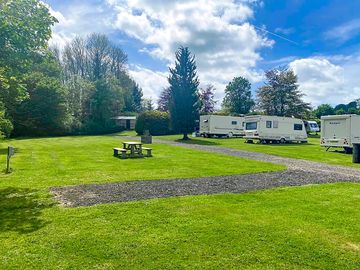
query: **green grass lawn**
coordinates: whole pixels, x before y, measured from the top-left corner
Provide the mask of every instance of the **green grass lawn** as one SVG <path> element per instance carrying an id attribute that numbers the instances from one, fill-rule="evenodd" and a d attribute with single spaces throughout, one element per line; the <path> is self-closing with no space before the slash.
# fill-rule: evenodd
<path id="1" fill-rule="evenodd" d="M 358 269 L 360 264 L 360 184 L 329 184 L 287 188 L 241 194 L 230 194 L 159 199 L 136 202 L 111 204 L 69 209 L 49 205 L 30 190 L 20 188 L 3 190 L 0 196 L 0 269 L 253 269 Z"/>
<path id="2" fill-rule="evenodd" d="M 356 269 L 360 263 L 360 184 L 337 184 L 284 188 L 241 194 L 227 194 L 147 200 L 137 202 L 119 203 L 76 208 L 64 208 L 54 203 L 48 192 L 48 187 L 55 186 L 144 179 L 151 180 L 167 178 L 190 177 L 279 170 L 285 167 L 270 164 L 154 143 L 154 158 L 123 160 L 112 157 L 112 148 L 120 144 L 124 137 L 110 135 L 104 136 L 71 137 L 9 140 L 1 143 L 0 162 L 5 165 L 5 147 L 10 144 L 19 149 L 12 160 L 13 171 L 10 175 L 0 174 L 0 269 L 202 269 Z M 200 142 L 215 144 L 210 140 Z"/>
<path id="3" fill-rule="evenodd" d="M 0 145 L 1 152 L 0 162 L 5 168 L 6 152 L 6 146 L 11 145 L 17 148 L 17 153 L 12 157 L 11 164 L 14 171 L 10 174 L 0 173 L 0 187 L 21 187 L 44 188 L 54 186 L 72 185 L 132 180 L 154 180 L 158 179 L 225 175 L 273 171 L 286 168 L 281 166 L 222 155 L 159 144 L 152 144 L 154 158 L 128 159 L 124 160 L 113 157 L 113 147 L 122 145 L 121 142 L 127 139 L 119 136 L 110 135 L 106 136 L 60 137 L 56 138 L 22 139 L 3 141 Z"/>
<path id="4" fill-rule="evenodd" d="M 258 143 L 250 144 L 245 143 L 245 140 L 241 138 L 193 138 L 185 143 L 209 145 L 218 146 L 237 149 L 263 153 L 280 156 L 307 160 L 320 162 L 338 165 L 351 166 L 360 168 L 360 164 L 352 164 L 352 155 L 334 151 L 337 150 L 333 149 L 327 152 L 325 148 L 320 146 L 320 140 L 318 136 L 311 136 L 309 139 L 307 144 L 262 144 Z M 172 135 L 170 136 L 159 136 L 156 138 L 163 140 L 176 141 L 180 139 L 182 135 Z M 338 149 L 340 151 L 343 149 Z"/>

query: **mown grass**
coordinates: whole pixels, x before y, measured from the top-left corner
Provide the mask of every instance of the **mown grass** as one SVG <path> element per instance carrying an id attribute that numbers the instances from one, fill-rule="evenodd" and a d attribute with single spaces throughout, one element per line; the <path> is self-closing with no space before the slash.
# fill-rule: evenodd
<path id="1" fill-rule="evenodd" d="M 0 144 L 1 151 L 0 162 L 5 168 L 6 148 L 10 144 L 18 150 L 11 160 L 11 166 L 14 171 L 10 174 L 0 173 L 0 187 L 19 187 L 44 188 L 54 186 L 72 185 L 132 180 L 148 180 L 225 175 L 273 171 L 282 169 L 286 167 L 277 165 L 199 151 L 166 145 L 156 144 L 152 145 L 154 157 L 150 158 L 132 159 L 123 160 L 113 157 L 113 147 L 119 146 L 128 139 L 110 134 L 109 136 L 87 136 L 8 140 Z"/>
<path id="2" fill-rule="evenodd" d="M 250 144 L 245 143 L 245 140 L 241 138 L 192 138 L 188 141 L 181 141 L 183 143 L 218 146 L 243 150 L 264 153 L 278 156 L 301 159 L 337 165 L 351 166 L 360 168 L 360 164 L 352 164 L 352 155 L 346 154 L 342 152 L 342 149 L 332 149 L 326 152 L 326 148 L 320 146 L 320 141 L 319 136 L 311 136 L 306 144 L 298 144 L 294 143 L 290 144 L 262 144 L 258 143 Z M 172 141 L 180 141 L 181 136 L 182 135 L 172 135 L 170 136 L 158 136 L 157 139 Z"/>
<path id="3" fill-rule="evenodd" d="M 0 192 L 0 269 L 358 269 L 360 262 L 360 184 L 330 184 L 300 187 L 284 188 L 245 194 L 230 194 L 162 199 L 69 209 L 50 205 L 30 191 L 19 188 Z"/>

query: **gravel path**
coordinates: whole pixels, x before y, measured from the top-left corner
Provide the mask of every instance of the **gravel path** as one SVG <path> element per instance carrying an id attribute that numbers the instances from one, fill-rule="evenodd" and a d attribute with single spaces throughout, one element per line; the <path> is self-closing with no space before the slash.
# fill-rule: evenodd
<path id="1" fill-rule="evenodd" d="M 89 206 L 97 204 L 132 201 L 147 199 L 192 195 L 216 194 L 223 193 L 238 193 L 284 186 L 297 186 L 309 184 L 313 184 L 343 182 L 356 182 L 360 183 L 360 177 L 350 177 L 345 180 L 332 173 L 321 173 L 305 172 L 301 170 L 293 170 L 289 170 L 280 172 L 240 175 L 184 179 L 145 181 L 133 181 L 113 183 L 85 185 L 64 187 L 52 188 L 51 191 L 57 200 L 67 207 Z"/>
<path id="2" fill-rule="evenodd" d="M 69 207 L 88 206 L 97 204 L 118 202 L 133 201 L 146 199 L 172 197 L 176 196 L 197 195 L 227 193 L 238 193 L 284 186 L 297 186 L 309 184 L 344 182 L 355 182 L 360 183 L 360 169 L 340 166 L 336 166 L 320 163 L 295 159 L 280 157 L 259 153 L 213 146 L 189 144 L 167 141 L 158 141 L 156 142 L 177 146 L 223 154 L 279 164 L 284 164 L 288 166 L 288 170 L 278 172 L 225 176 L 182 179 L 159 180 L 153 181 L 132 181 L 112 183 L 85 185 L 51 188 L 51 191 L 55 198 L 65 206 Z"/>

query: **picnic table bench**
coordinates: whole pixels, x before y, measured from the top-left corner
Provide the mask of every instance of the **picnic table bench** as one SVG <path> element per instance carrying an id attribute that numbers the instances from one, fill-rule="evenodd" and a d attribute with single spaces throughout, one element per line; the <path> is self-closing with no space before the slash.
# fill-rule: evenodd
<path id="1" fill-rule="evenodd" d="M 123 148 L 113 148 L 114 152 L 114 156 L 119 156 L 120 151 L 121 153 L 120 157 L 122 158 L 126 158 L 128 156 L 131 158 L 139 157 L 143 157 L 143 150 L 147 151 L 146 152 L 146 157 L 151 157 L 152 155 L 152 149 L 147 147 L 142 147 L 142 143 L 138 142 L 123 142 Z"/>

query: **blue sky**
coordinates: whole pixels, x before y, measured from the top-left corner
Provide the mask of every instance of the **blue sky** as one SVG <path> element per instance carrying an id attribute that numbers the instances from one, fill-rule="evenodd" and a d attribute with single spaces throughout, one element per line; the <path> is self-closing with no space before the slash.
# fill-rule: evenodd
<path id="1" fill-rule="evenodd" d="M 120 45 L 129 56 L 129 73 L 142 87 L 146 96 L 156 99 L 161 89 L 167 85 L 167 67 L 173 63 L 175 50 L 181 45 L 189 46 L 190 50 L 195 53 L 198 66 L 198 72 L 202 85 L 214 84 L 217 89 L 216 97 L 221 100 L 226 84 L 235 76 L 244 76 L 252 82 L 254 91 L 264 82 L 264 71 L 274 67 L 286 65 L 290 66 L 298 76 L 300 89 L 306 94 L 305 99 L 315 106 L 322 103 L 336 104 L 349 102 L 360 97 L 360 17 L 357 13 L 360 9 L 360 0 L 351 1 L 327 0 L 209 0 L 89 0 L 66 1 L 46 0 L 53 14 L 60 22 L 55 26 L 51 43 L 62 46 L 76 35 L 85 36 L 93 31 L 107 34 L 112 40 Z"/>

